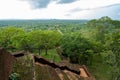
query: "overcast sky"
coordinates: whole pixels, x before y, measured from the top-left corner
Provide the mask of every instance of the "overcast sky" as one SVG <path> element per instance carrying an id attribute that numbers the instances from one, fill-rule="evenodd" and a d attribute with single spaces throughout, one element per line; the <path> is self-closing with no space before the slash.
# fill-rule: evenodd
<path id="1" fill-rule="evenodd" d="M 113 19 L 119 19 L 120 21 L 120 0 L 0 0 L 0 19 L 90 19 L 99 18 L 103 16 L 108 16 L 112 18 Z"/>

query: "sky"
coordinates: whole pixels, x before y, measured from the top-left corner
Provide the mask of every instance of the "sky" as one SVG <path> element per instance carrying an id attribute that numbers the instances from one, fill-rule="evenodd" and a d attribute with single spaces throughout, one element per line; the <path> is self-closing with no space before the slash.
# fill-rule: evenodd
<path id="1" fill-rule="evenodd" d="M 0 19 L 95 19 L 99 18 L 103 16 L 108 16 L 114 19 L 120 20 L 120 0 L 0 0 Z"/>

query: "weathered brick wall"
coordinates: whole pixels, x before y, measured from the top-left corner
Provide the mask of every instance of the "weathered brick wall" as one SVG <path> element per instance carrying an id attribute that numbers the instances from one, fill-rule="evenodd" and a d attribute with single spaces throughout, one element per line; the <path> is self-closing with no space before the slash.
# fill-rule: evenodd
<path id="1" fill-rule="evenodd" d="M 12 71 L 13 66 L 14 58 L 10 53 L 6 52 L 6 50 L 2 48 L 0 48 L 0 80 L 8 80 L 9 79 L 9 75 L 13 72 Z"/>

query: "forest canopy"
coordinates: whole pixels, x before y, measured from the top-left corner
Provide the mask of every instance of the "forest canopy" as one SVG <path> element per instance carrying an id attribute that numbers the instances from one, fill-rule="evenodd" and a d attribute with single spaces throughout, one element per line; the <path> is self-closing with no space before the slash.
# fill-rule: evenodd
<path id="1" fill-rule="evenodd" d="M 1 26 L 0 31 L 0 46 L 5 48 L 13 52 L 16 51 L 23 50 L 28 51 L 32 53 L 37 53 L 40 55 L 43 50 L 45 51 L 46 55 L 48 54 L 48 50 L 53 49 L 60 47 L 61 51 L 62 52 L 58 55 L 61 57 L 61 60 L 63 57 L 71 59 L 70 60 L 70 62 L 79 64 L 84 65 L 92 66 L 99 63 L 100 64 L 105 65 L 110 69 L 109 72 L 109 76 L 110 74 L 109 80 L 113 80 L 114 79 L 119 80 L 120 74 L 120 21 L 116 20 L 112 20 L 112 19 L 106 16 L 104 17 L 99 18 L 101 19 L 95 19 L 88 21 L 75 21 L 73 20 L 64 22 L 60 21 L 53 22 L 41 23 L 39 21 L 35 21 L 38 23 L 34 23 L 34 20 L 32 25 L 30 25 L 31 21 L 23 21 L 17 25 L 14 21 L 9 23 L 9 24 L 4 23 L 0 23 Z"/>

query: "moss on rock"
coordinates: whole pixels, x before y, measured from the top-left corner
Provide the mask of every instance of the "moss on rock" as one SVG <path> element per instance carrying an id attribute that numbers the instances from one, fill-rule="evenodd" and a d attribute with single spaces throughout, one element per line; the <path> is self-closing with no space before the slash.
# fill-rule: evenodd
<path id="1" fill-rule="evenodd" d="M 26 55 L 22 57 L 20 57 L 15 59 L 14 66 L 13 70 L 14 68 L 13 72 L 18 73 L 20 76 L 20 80 L 32 80 L 34 76 L 33 69 L 34 68 L 33 57 L 32 55 Z"/>

